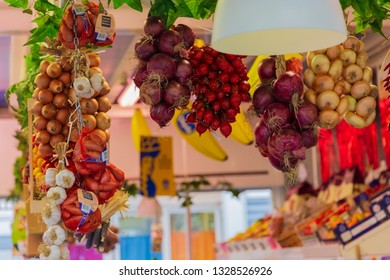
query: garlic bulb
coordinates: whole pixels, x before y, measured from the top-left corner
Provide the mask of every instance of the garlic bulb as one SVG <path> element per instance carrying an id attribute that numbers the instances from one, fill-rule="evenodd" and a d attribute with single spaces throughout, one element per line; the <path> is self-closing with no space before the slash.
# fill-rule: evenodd
<path id="1" fill-rule="evenodd" d="M 57 206 L 53 203 L 51 203 L 49 202 L 42 207 L 41 212 L 42 217 L 43 221 L 46 225 L 51 226 L 57 224 L 61 219 L 61 210 L 59 206 Z"/>
<path id="2" fill-rule="evenodd" d="M 66 190 L 61 187 L 53 187 L 49 189 L 47 193 L 47 198 L 51 199 L 55 205 L 60 205 L 67 197 Z"/>
<path id="3" fill-rule="evenodd" d="M 75 181 L 75 177 L 73 173 L 69 170 L 65 169 L 61 171 L 56 175 L 56 184 L 60 187 L 67 189 L 72 187 Z"/>
<path id="4" fill-rule="evenodd" d="M 68 247 L 63 245 L 60 246 L 61 254 L 60 259 L 63 260 L 68 260 L 69 258 L 70 253 Z"/>
<path id="5" fill-rule="evenodd" d="M 60 245 L 64 242 L 66 238 L 66 234 L 64 229 L 61 226 L 57 225 L 52 225 L 54 226 L 49 226 L 47 230 L 43 235 L 43 242 L 48 245 Z"/>
<path id="6" fill-rule="evenodd" d="M 86 98 L 91 98 L 94 94 L 94 92 L 91 86 L 91 83 L 88 78 L 84 77 L 79 77 L 75 79 L 73 83 L 73 87 L 76 93 L 79 97 Z"/>
<path id="7" fill-rule="evenodd" d="M 103 88 L 104 82 L 104 77 L 99 73 L 94 73 L 90 78 L 91 85 L 93 90 L 97 92 L 98 92 Z"/>
<path id="8" fill-rule="evenodd" d="M 40 259 L 45 260 L 59 260 L 61 256 L 61 251 L 59 246 L 55 245 L 46 245 L 42 244 L 39 248 L 40 256 L 39 254 Z"/>
<path id="9" fill-rule="evenodd" d="M 46 184 L 49 186 L 55 186 L 56 180 L 57 169 L 55 168 L 50 168 L 46 170 L 45 177 Z"/>

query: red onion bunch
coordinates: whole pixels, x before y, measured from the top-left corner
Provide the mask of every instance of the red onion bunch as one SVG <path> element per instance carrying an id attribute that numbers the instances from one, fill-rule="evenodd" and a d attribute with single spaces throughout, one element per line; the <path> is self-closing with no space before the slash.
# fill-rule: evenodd
<path id="1" fill-rule="evenodd" d="M 306 149 L 316 145 L 318 140 L 317 133 L 316 124 L 318 120 L 318 110 L 316 106 L 307 101 L 303 101 L 302 62 L 296 58 L 288 59 L 285 64 L 286 68 L 286 72 L 276 71 L 282 62 L 278 62 L 277 57 L 272 56 L 263 60 L 258 66 L 258 74 L 261 80 L 261 84 L 255 89 L 252 101 L 253 109 L 260 119 L 255 130 L 255 135 L 256 145 L 262 156 L 268 157 L 271 165 L 285 173 L 292 184 L 296 179 L 296 168 L 298 161 L 304 159 Z"/>
<path id="2" fill-rule="evenodd" d="M 190 79 L 193 73 L 193 68 L 191 64 L 188 60 L 188 49 L 194 44 L 195 36 L 190 27 L 183 24 L 179 24 L 167 30 L 162 19 L 156 16 L 150 16 L 145 20 L 144 27 L 144 36 L 135 44 L 135 53 L 139 63 L 133 79 L 135 84 L 140 90 L 140 101 L 151 106 L 150 113 L 153 120 L 162 127 L 166 126 L 173 117 L 175 108 L 183 108 L 188 105 L 191 94 L 189 85 Z"/>
<path id="3" fill-rule="evenodd" d="M 235 122 L 235 117 L 240 111 L 240 105 L 242 101 L 247 102 L 250 100 L 249 92 L 250 86 L 248 79 L 246 67 L 242 60 L 244 56 L 233 55 L 221 53 L 206 45 L 202 47 L 193 46 L 189 51 L 189 60 L 194 69 L 194 74 L 191 79 L 193 87 L 193 92 L 196 98 L 192 106 L 193 112 L 188 115 L 186 121 L 192 123 L 196 123 L 196 130 L 200 135 L 210 129 L 215 131 L 219 129 L 221 133 L 224 137 L 228 137 L 232 131 L 231 123 Z"/>

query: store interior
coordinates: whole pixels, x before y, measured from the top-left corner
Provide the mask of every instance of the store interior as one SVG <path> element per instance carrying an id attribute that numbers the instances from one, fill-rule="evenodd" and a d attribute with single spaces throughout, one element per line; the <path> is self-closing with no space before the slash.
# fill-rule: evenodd
<path id="1" fill-rule="evenodd" d="M 33 103 L 42 101 L 33 97 L 33 91 L 21 93 L 11 86 L 25 80 L 34 63 L 24 60 L 33 50 L 33 46 L 43 46 L 42 42 L 24 45 L 32 37 L 30 32 L 38 23 L 33 21 L 45 8 L 29 7 L 31 14 L 2 1 L 0 5 L 0 115 L 0 179 L 0 260 L 53 259 L 90 260 L 169 260 L 300 259 L 390 259 L 389 235 L 390 231 L 390 65 L 390 42 L 383 36 L 390 35 L 390 20 L 378 15 L 373 19 L 380 18 L 382 35 L 367 24 L 365 30 L 357 30 L 359 16 L 351 6 L 345 10 L 349 33 L 338 45 L 353 52 L 344 39 L 351 35 L 360 44 L 355 53 L 355 62 L 347 62 L 337 55 L 332 60 L 327 51 L 336 44 L 322 46 L 323 52 L 313 49 L 296 51 L 293 47 L 282 53 L 269 53 L 258 51 L 256 55 L 241 53 L 234 57 L 246 71 L 248 103 L 240 98 L 240 112 L 228 126 L 233 130 L 225 137 L 221 126 L 217 129 L 206 128 L 201 133 L 195 123 L 189 123 L 183 116 L 191 106 L 174 109 L 175 115 L 162 125 L 152 116 L 150 104 L 140 97 L 140 89 L 135 80 L 140 67 L 139 54 L 135 51 L 145 36 L 145 24 L 150 12 L 164 14 L 166 7 L 151 9 L 149 1 L 129 1 L 124 3 L 142 3 L 142 13 L 126 5 L 113 8 L 121 1 L 115 1 L 109 6 L 102 0 L 105 11 L 115 19 L 115 36 L 109 48 L 83 49 L 81 57 L 74 49 L 62 50 L 62 56 L 77 62 L 83 67 L 82 55 L 91 52 L 99 57 L 99 67 L 110 89 L 108 93 L 88 97 L 106 97 L 109 103 L 109 125 L 100 129 L 108 140 L 96 161 L 80 160 L 80 170 L 74 157 L 83 137 L 90 137 L 91 131 L 84 132 L 69 146 L 68 134 L 62 133 L 62 143 L 68 142 L 62 156 L 48 144 L 51 151 L 46 158 L 40 155 L 36 119 L 43 116 L 34 114 Z M 364 118 L 350 110 L 351 105 L 345 96 L 351 97 L 351 93 L 338 94 L 334 80 L 328 90 L 336 92 L 337 104 L 333 108 L 331 95 L 320 104 L 321 89 L 315 92 L 315 121 L 309 125 L 316 137 L 315 144 L 310 147 L 299 146 L 300 159 L 288 165 L 282 155 L 279 169 L 264 155 L 258 133 L 259 124 L 265 117 L 253 102 L 256 90 L 267 82 L 259 79 L 258 68 L 271 58 L 277 69 L 275 79 L 284 74 L 281 65 L 293 72 L 289 62 L 297 64 L 301 86 L 301 102 L 312 102 L 307 92 L 314 80 L 308 81 L 309 70 L 316 77 L 328 72 L 336 59 L 342 64 L 337 80 L 341 80 L 349 64 L 358 65 L 356 58 L 363 51 L 367 56 L 360 78 L 349 83 L 368 83 L 369 91 L 354 101 L 369 97 L 375 102 Z M 202 11 L 192 17 L 178 16 L 173 24 L 189 26 L 196 38 L 197 49 L 212 45 L 217 14 L 206 10 L 207 5 L 218 1 L 200 1 Z M 49 45 L 39 59 L 36 75 L 40 73 L 40 61 L 45 60 L 55 63 L 60 58 Z M 96 198 L 85 215 L 78 190 L 88 191 Z M 60 188 L 66 197 L 59 204 L 51 204 L 48 190 Z M 72 172 L 73 180 L 71 186 L 60 187 L 58 174 L 64 171 Z M 337 123 L 321 123 L 321 111 L 337 112 Z M 314 67 L 315 55 L 328 59 L 328 69 L 324 73 Z M 54 205 L 59 212 L 57 222 L 47 222 L 45 211 Z M 72 211 L 67 203 L 72 196 L 78 196 L 80 207 Z M 81 110 L 74 109 L 80 97 L 73 104 L 69 93 L 66 109 L 73 108 L 76 116 L 81 117 Z M 104 164 L 104 171 L 90 171 L 84 163 Z M 290 119 L 298 117 L 291 100 L 286 106 Z M 109 192 L 99 186 L 109 187 L 113 180 L 117 184 L 108 198 L 102 197 Z M 303 131 L 291 121 L 291 127 L 278 128 L 276 135 L 282 130 Z M 97 181 L 97 173 L 109 176 L 110 182 Z M 60 7 L 63 1 L 46 1 L 36 1 Z M 60 240 L 59 233 L 50 235 L 49 228 L 62 231 L 64 239 Z M 93 178 L 97 183 L 96 192 L 86 183 Z M 191 62 L 191 48 L 187 47 L 184 57 Z M 50 171 L 55 172 L 54 183 L 48 183 Z M 191 93 L 190 103 L 195 104 L 198 95 Z M 26 84 L 32 89 L 39 87 L 30 80 Z M 343 100 L 347 100 L 342 115 L 339 111 Z M 99 240 L 92 244 L 94 234 L 99 231 Z M 322 81 L 316 87 L 327 87 L 327 81 Z M 25 112 L 18 118 L 22 102 Z M 291 153 L 294 146 L 288 146 L 284 152 Z M 267 86 L 278 87 L 273 80 Z M 70 220 L 77 217 L 78 221 L 71 224 Z M 70 123 L 81 121 L 75 117 Z M 69 126 L 68 120 L 60 127 Z M 61 21 L 61 12 L 56 25 Z"/>

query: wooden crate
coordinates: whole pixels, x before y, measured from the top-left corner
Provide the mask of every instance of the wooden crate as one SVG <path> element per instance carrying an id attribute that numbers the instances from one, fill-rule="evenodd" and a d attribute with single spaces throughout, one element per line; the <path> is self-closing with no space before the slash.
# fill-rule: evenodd
<path id="1" fill-rule="evenodd" d="M 279 243 L 281 247 L 285 248 L 294 247 L 302 247 L 303 245 L 295 228 L 291 228 L 293 229 L 285 230 L 281 233 L 281 234 L 274 237 L 275 240 Z"/>
<path id="2" fill-rule="evenodd" d="M 42 234 L 46 231 L 47 227 L 44 223 L 41 216 L 41 209 L 43 205 L 43 202 L 38 200 L 27 200 L 26 203 L 26 209 L 27 229 L 27 233 L 30 234 Z"/>
<path id="3" fill-rule="evenodd" d="M 26 253 L 26 257 L 30 258 L 34 258 L 39 256 L 38 248 L 39 246 L 42 242 L 42 234 L 28 234 L 27 236 Z"/>
<path id="4" fill-rule="evenodd" d="M 38 250 L 38 246 L 42 243 L 42 234 L 46 231 L 47 227 L 44 223 L 41 216 L 41 209 L 44 203 L 40 200 L 34 200 L 34 191 L 35 183 L 33 177 L 33 162 L 32 164 L 33 152 L 32 138 L 33 132 L 33 115 L 31 110 L 34 103 L 34 99 L 28 99 L 28 129 L 29 167 L 29 184 L 24 185 L 23 192 L 23 197 L 25 201 L 26 209 L 26 233 L 27 231 L 26 257 L 31 258 L 39 256 Z"/>

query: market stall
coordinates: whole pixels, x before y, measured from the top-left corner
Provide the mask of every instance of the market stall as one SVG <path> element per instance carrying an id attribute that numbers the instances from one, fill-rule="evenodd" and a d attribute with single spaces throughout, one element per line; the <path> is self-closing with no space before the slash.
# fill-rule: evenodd
<path id="1" fill-rule="evenodd" d="M 166 211 L 156 198 L 178 196 L 186 211 L 184 233 L 171 226 L 172 256 L 190 259 L 192 255 L 215 257 L 212 253 L 191 253 L 191 243 L 214 245 L 217 259 L 304 259 L 381 258 L 390 255 L 390 249 L 380 245 L 389 228 L 390 137 L 389 84 L 390 62 L 388 56 L 388 5 L 379 3 L 369 5 L 362 1 L 301 1 L 305 9 L 298 9 L 296 4 L 287 1 L 284 8 L 298 13 L 294 18 L 277 18 L 275 3 L 261 3 L 276 14 L 271 20 L 270 13 L 254 15 L 256 0 L 237 8 L 238 1 L 142 1 L 136 0 L 99 2 L 87 1 L 6 1 L 12 7 L 0 7 L 6 17 L 21 16 L 20 25 L 0 26 L 0 31 L 11 34 L 10 84 L 4 94 L 8 104 L 3 113 L 16 119 L 7 129 L 15 129 L 19 156 L 15 161 L 10 198 L 21 203 L 14 210 L 26 219 L 23 237 L 13 243 L 23 257 L 46 259 L 103 259 L 102 254 L 113 252 L 123 233 L 130 235 L 133 226 L 149 234 L 144 241 L 153 244 L 153 252 L 161 253 Z M 209 215 L 200 215 L 203 222 L 198 233 L 192 232 L 192 192 L 229 191 L 237 197 L 242 190 L 268 188 L 273 192 L 274 210 L 257 220 L 246 230 L 225 241 L 213 233 L 217 210 L 211 222 Z M 151 221 L 145 223 L 135 220 L 123 222 L 123 216 L 130 212 Z M 6 156 L 15 158 L 17 154 L 5 145 Z M 138 194 L 138 210 L 132 209 L 131 201 Z M 308 12 L 317 15 L 318 20 L 306 19 Z M 252 16 L 259 20 L 256 26 L 247 22 Z M 307 172 L 304 176 L 299 172 L 302 165 Z"/>

